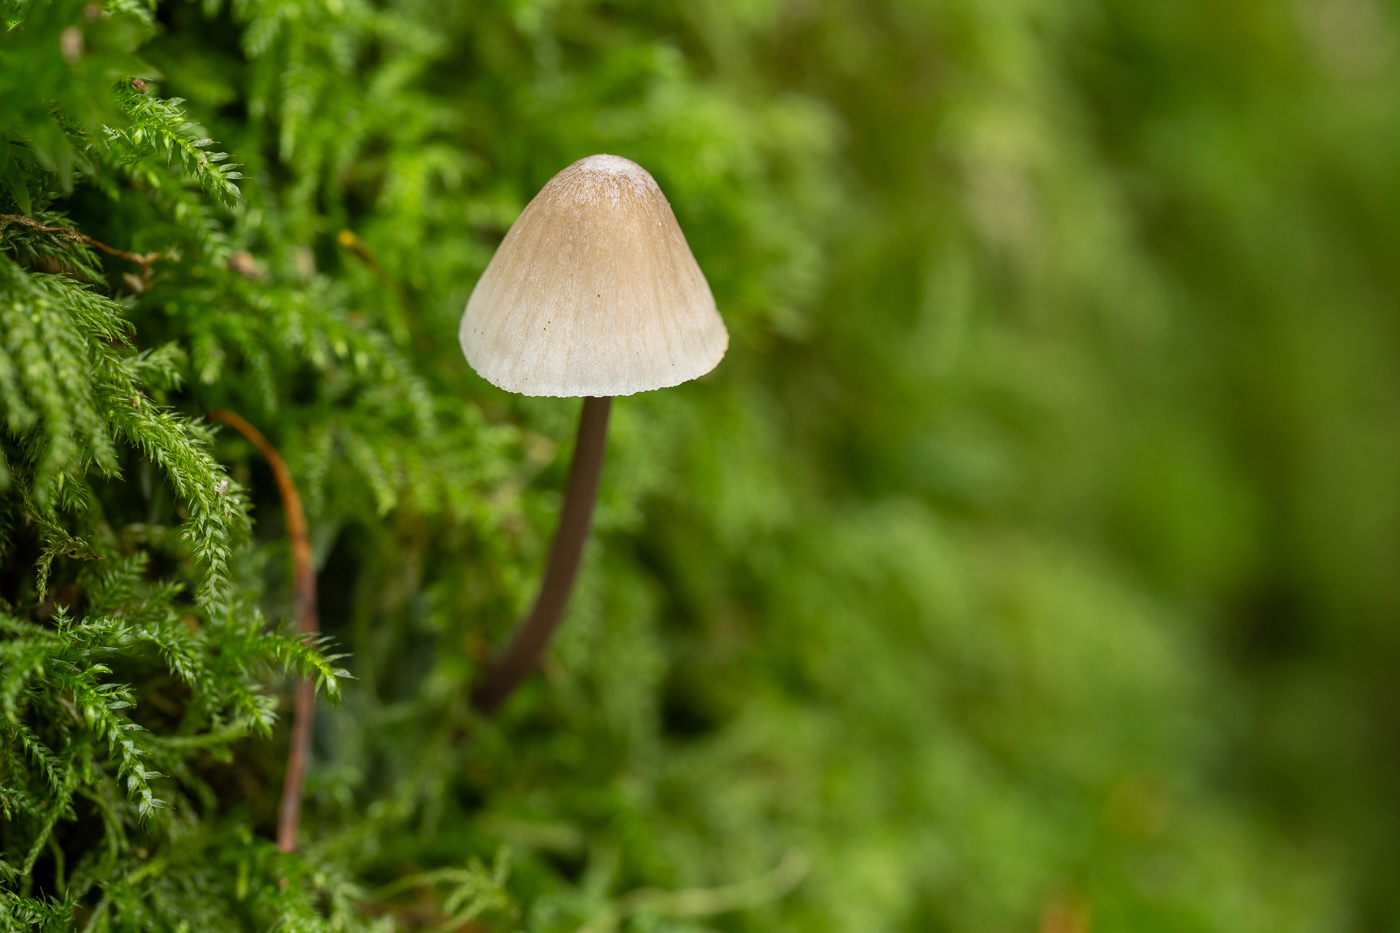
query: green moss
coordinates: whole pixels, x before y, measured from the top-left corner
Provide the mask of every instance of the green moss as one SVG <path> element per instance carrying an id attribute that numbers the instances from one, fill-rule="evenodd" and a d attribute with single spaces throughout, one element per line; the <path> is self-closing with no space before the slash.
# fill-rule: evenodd
<path id="1" fill-rule="evenodd" d="M 1396 924 L 1393 687 L 1400 515 L 1394 243 L 1400 234 L 1394 53 L 1387 10 L 1368 1 L 1280 4 L 881 2 L 571 2 L 0 0 L 0 632 L 0 930 L 63 930 L 981 931 L 1371 930 Z M 617 403 L 596 529 L 567 623 L 545 668 L 494 722 L 479 721 L 466 699 L 486 657 L 532 598 L 562 486 L 576 402 L 506 396 L 470 373 L 454 340 L 465 298 L 511 221 L 552 173 L 594 151 L 636 158 L 665 189 L 731 328 L 731 352 L 712 377 Z M 243 414 L 280 448 L 306 505 L 321 594 L 322 642 L 294 639 L 285 526 L 274 478 L 251 445 L 203 420 L 216 407 Z M 298 854 L 273 844 L 294 677 L 313 676 L 321 697 Z"/>

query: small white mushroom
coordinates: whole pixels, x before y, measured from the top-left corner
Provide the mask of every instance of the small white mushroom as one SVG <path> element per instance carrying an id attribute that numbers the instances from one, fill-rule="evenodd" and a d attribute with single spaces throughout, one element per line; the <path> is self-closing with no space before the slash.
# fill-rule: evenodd
<path id="1" fill-rule="evenodd" d="M 574 163 L 549 180 L 511 227 L 469 298 L 458 334 L 467 361 L 485 380 L 508 391 L 535 396 L 585 397 L 560 520 L 537 601 L 473 696 L 478 709 L 493 713 L 536 665 L 562 617 L 587 537 L 602 467 L 611 397 L 677 385 L 710 372 L 727 350 L 728 336 L 708 285 L 659 186 L 643 167 L 615 155 L 594 155 Z"/>
<path id="2" fill-rule="evenodd" d="M 484 379 L 508 391 L 535 396 L 617 396 L 677 385 L 712 371 L 725 353 L 729 338 L 708 285 L 659 186 L 643 167 L 615 155 L 595 155 L 576 162 L 548 181 L 512 226 L 469 298 L 458 335 L 468 362 Z"/>

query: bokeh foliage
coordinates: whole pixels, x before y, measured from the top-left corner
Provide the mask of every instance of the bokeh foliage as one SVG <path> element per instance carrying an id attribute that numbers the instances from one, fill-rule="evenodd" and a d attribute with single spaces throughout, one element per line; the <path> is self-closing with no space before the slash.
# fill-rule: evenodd
<path id="1" fill-rule="evenodd" d="M 1400 239 L 1396 11 L 1373 0 L 1173 4 L 1077 0 L 696 0 L 692 3 L 378 0 L 0 0 L 0 926 L 11 929 L 887 930 L 1373 930 L 1400 924 L 1390 869 L 1400 856 L 1393 672 L 1400 635 L 1400 343 L 1394 246 Z M 472 375 L 455 345 L 456 322 L 471 286 L 520 208 L 557 169 L 591 152 L 617 152 L 647 165 L 669 196 L 731 328 L 731 353 L 710 378 L 618 402 L 597 529 L 567 627 L 543 673 L 496 722 L 479 722 L 465 701 L 482 662 L 530 599 L 557 508 L 577 402 L 509 397 Z M 290 639 L 287 545 L 274 481 L 250 445 L 201 421 L 212 407 L 240 412 L 277 444 L 302 489 L 314 540 L 328 648 Z M 320 711 L 300 854 L 281 856 L 271 841 L 287 736 L 275 713 L 294 673 L 312 673 L 339 704 Z"/>

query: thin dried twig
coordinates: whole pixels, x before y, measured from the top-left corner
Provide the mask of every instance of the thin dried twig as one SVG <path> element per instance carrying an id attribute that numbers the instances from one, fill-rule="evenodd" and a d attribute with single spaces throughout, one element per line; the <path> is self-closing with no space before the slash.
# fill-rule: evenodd
<path id="1" fill-rule="evenodd" d="M 315 574 L 304 512 L 292 477 L 278 451 L 253 425 L 231 411 L 216 409 L 207 413 L 210 420 L 228 424 L 259 448 L 274 473 L 284 508 L 291 551 L 298 633 L 304 636 L 313 635 L 319 631 Z M 295 701 L 291 741 L 279 812 L 277 841 L 280 851 L 292 853 L 296 849 L 306 767 L 309 758 L 314 712 L 314 686 L 310 678 L 305 678 L 298 685 Z"/>
<path id="2" fill-rule="evenodd" d="M 174 258 L 173 254 L 169 251 L 154 252 L 141 254 L 112 247 L 72 228 L 47 226 L 27 216 L 15 214 L 0 214 L 0 229 L 10 223 L 18 223 L 40 232 L 60 235 L 75 241 L 80 242 L 141 266 L 143 270 L 143 279 L 148 279 L 153 265 L 157 261 Z"/>

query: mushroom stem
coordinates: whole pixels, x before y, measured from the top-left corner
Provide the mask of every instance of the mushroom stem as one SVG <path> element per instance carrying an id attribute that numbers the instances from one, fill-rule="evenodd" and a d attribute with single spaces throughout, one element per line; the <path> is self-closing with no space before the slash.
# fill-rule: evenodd
<path id="1" fill-rule="evenodd" d="M 589 532 L 606 449 L 606 434 L 612 398 L 606 396 L 584 398 L 574 452 L 566 485 L 563 507 L 538 597 L 531 611 L 517 629 L 507 649 L 494 663 L 472 698 L 480 713 L 494 714 L 537 665 L 560 621 L 574 582 Z"/>

